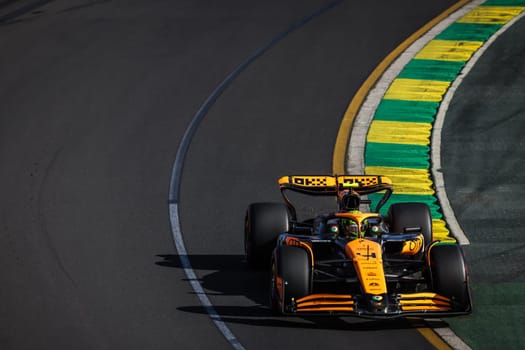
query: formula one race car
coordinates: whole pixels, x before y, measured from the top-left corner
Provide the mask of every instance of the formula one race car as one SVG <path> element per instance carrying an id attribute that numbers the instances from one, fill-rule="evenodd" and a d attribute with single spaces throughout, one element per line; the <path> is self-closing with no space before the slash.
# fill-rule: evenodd
<path id="1" fill-rule="evenodd" d="M 285 203 L 252 203 L 247 210 L 245 224 L 245 251 L 247 262 L 253 267 L 271 267 L 271 283 L 270 298 L 272 311 L 281 314 L 307 314 L 350 315 L 374 318 L 391 318 L 405 316 L 441 317 L 467 314 L 472 311 L 467 272 L 462 251 L 457 243 L 433 241 L 431 214 L 428 205 L 421 203 L 397 203 L 390 205 L 387 216 L 378 215 L 379 210 L 389 198 L 392 192 L 392 181 L 385 176 L 356 175 L 341 175 L 337 176 L 284 176 L 278 180 Z M 286 189 L 308 195 L 332 196 L 338 199 L 336 211 L 301 221 L 297 220 L 296 210 L 286 194 Z M 373 212 L 362 212 L 363 206 L 371 203 L 362 196 L 383 191 L 384 195 Z"/>

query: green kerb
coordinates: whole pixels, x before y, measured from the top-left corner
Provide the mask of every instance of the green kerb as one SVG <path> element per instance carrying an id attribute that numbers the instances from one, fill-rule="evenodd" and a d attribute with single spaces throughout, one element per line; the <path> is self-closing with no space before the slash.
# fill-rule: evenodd
<path id="1" fill-rule="evenodd" d="M 439 102 L 412 101 L 400 100 L 382 100 L 375 112 L 374 120 L 410 122 L 433 123 L 435 115 L 439 107 Z"/>
<path id="2" fill-rule="evenodd" d="M 525 0 L 488 0 L 481 5 L 483 6 L 525 6 Z"/>
<path id="3" fill-rule="evenodd" d="M 427 169 L 430 167 L 429 156 L 429 146 L 425 146 L 406 144 L 397 144 L 383 143 L 367 142 L 365 153 L 365 162 L 366 166 L 376 166 Z"/>
<path id="4" fill-rule="evenodd" d="M 454 80 L 465 64 L 465 62 L 436 60 L 412 59 L 401 72 L 398 77 L 399 78 L 441 81 L 450 82 Z"/>

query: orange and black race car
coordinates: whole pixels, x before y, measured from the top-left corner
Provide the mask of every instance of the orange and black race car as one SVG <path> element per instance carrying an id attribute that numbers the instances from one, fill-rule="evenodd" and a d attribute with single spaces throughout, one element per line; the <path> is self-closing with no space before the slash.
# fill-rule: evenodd
<path id="1" fill-rule="evenodd" d="M 285 203 L 251 203 L 247 210 L 245 224 L 245 251 L 247 262 L 254 268 L 271 268 L 271 283 L 270 298 L 272 311 L 282 314 L 341 314 L 375 318 L 390 318 L 404 316 L 440 317 L 467 314 L 471 312 L 471 301 L 467 271 L 462 251 L 458 243 L 433 241 L 432 220 L 428 206 L 422 203 L 395 203 L 390 206 L 386 216 L 378 214 L 380 208 L 388 201 L 393 189 L 391 180 L 384 176 L 356 175 L 340 175 L 336 176 L 284 176 L 278 180 Z M 334 211 L 301 221 L 297 220 L 296 210 L 287 195 L 288 190 L 309 195 L 334 196 Z M 364 196 L 376 192 L 385 193 L 373 213 L 363 209 L 369 202 Z"/>

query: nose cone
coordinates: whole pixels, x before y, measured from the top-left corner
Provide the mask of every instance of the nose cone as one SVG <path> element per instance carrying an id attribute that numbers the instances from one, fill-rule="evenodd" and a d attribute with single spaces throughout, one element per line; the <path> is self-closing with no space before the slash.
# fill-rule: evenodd
<path id="1" fill-rule="evenodd" d="M 352 259 L 356 272 L 360 281 L 362 290 L 367 294 L 374 295 L 382 295 L 387 293 L 386 281 L 383 266 L 381 245 L 374 241 L 366 239 L 356 239 L 347 243 L 345 247 L 345 252 L 350 259 Z"/>

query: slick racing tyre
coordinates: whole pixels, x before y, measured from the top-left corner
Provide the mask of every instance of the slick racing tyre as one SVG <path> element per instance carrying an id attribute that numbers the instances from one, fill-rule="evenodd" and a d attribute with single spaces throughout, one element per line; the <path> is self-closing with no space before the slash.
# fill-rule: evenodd
<path id="1" fill-rule="evenodd" d="M 436 293 L 451 299 L 458 311 L 469 311 L 470 307 L 470 302 L 467 271 L 462 251 L 459 245 L 453 244 L 438 244 L 431 247 L 429 254 L 431 286 Z"/>
<path id="2" fill-rule="evenodd" d="M 311 271 L 311 265 L 309 256 L 305 249 L 297 247 L 283 245 L 276 249 L 272 267 L 272 285 L 271 296 L 272 310 L 276 313 L 283 313 L 287 312 L 287 308 L 293 299 L 298 299 L 311 294 L 311 286 L 312 282 Z M 279 278 L 282 282 L 282 298 L 279 304 L 279 294 L 277 284 Z"/>
<path id="3" fill-rule="evenodd" d="M 268 268 L 270 265 L 272 253 L 276 243 L 277 237 L 281 234 L 288 231 L 289 227 L 289 219 L 287 207 L 281 203 L 251 203 L 247 210 L 245 220 L 245 231 L 244 238 L 246 259 L 250 266 L 257 268 Z"/>
<path id="4" fill-rule="evenodd" d="M 424 239 L 424 247 L 428 246 L 433 241 L 432 224 L 432 219 L 429 207 L 423 203 L 394 203 L 389 208 L 388 215 L 390 222 L 390 231 L 394 233 L 401 233 L 406 232 L 407 228 L 420 228 Z"/>

